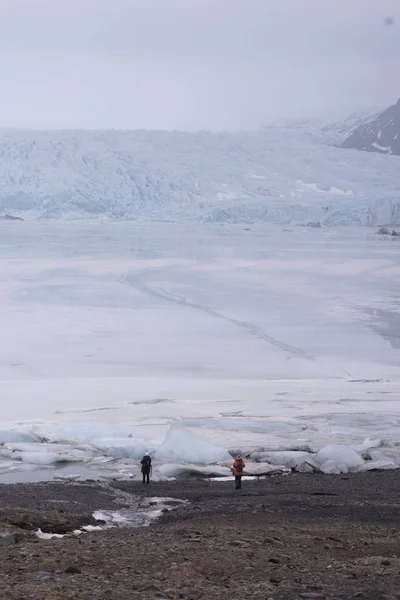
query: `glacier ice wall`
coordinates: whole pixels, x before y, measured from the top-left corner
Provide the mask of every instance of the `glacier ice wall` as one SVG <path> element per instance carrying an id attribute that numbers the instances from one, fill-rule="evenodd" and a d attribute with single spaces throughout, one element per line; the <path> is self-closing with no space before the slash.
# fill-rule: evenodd
<path id="1" fill-rule="evenodd" d="M 195 133 L 142 131 L 1 131 L 0 139 L 0 213 L 40 219 L 125 219 L 171 221 L 198 220 L 209 223 L 250 223 L 254 222 L 299 223 L 315 220 L 327 225 L 354 224 L 358 225 L 395 224 L 400 223 L 400 204 L 398 196 L 398 158 L 364 153 L 334 147 L 339 138 L 340 126 L 319 128 L 309 123 L 276 125 L 249 132 L 216 133 L 204 132 Z"/>

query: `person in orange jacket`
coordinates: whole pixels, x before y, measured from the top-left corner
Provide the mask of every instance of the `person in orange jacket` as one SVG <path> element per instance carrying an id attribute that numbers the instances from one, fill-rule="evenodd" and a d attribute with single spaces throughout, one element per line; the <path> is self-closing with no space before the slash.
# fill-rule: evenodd
<path id="1" fill-rule="evenodd" d="M 236 489 L 241 489 L 241 479 L 244 473 L 245 464 L 241 456 L 239 455 L 238 455 L 235 460 L 233 464 L 233 470 L 235 478 L 235 485 Z"/>

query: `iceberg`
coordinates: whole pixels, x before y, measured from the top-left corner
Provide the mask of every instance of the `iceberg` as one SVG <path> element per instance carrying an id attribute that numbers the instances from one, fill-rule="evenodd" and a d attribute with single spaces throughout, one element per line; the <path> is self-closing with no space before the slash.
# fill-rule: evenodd
<path id="1" fill-rule="evenodd" d="M 381 450 L 375 450 L 369 451 L 369 457 L 371 461 L 381 461 L 393 463 L 400 467 L 400 448 L 387 447 Z"/>
<path id="2" fill-rule="evenodd" d="M 338 466 L 334 460 L 328 460 L 322 464 L 320 468 L 322 472 L 323 473 L 328 475 L 335 474 L 340 474 L 343 472 L 347 472 L 347 469 L 344 465 Z M 346 470 L 346 471 L 342 471 L 343 466 Z"/>
<path id="3" fill-rule="evenodd" d="M 0 428 L 0 444 L 11 443 L 28 442 L 39 443 L 44 440 L 31 431 L 19 428 L 20 429 L 14 428 L 9 429 L 7 428 Z"/>
<path id="4" fill-rule="evenodd" d="M 62 441 L 68 443 L 72 441 L 90 442 L 96 439 L 114 438 L 127 438 L 131 432 L 126 428 L 117 425 L 113 425 L 106 423 L 87 422 L 85 423 L 79 423 L 68 425 L 60 425 L 56 426 L 51 437 L 55 441 Z"/>
<path id="5" fill-rule="evenodd" d="M 27 452 L 44 453 L 51 453 L 70 452 L 73 450 L 71 446 L 66 444 L 59 444 L 37 443 L 22 442 L 20 443 L 7 443 L 5 447 L 13 451 Z"/>
<path id="6" fill-rule="evenodd" d="M 10 457 L 16 460 L 31 464 L 40 465 L 50 465 L 61 462 L 79 462 L 90 459 L 90 455 L 86 452 L 72 448 L 71 446 L 63 444 L 21 442 L 19 443 L 8 443 L 4 450 L 10 452 Z"/>
<path id="7" fill-rule="evenodd" d="M 108 438 L 96 439 L 92 441 L 93 447 L 107 456 L 118 459 L 128 459 L 139 460 L 146 451 L 154 452 L 154 442 L 150 442 L 147 440 L 136 438 Z"/>
<path id="8" fill-rule="evenodd" d="M 357 467 L 357 472 L 362 472 L 374 470 L 383 470 L 398 469 L 400 466 L 389 460 L 381 460 L 379 461 L 367 461 L 361 466 Z"/>
<path id="9" fill-rule="evenodd" d="M 192 432 L 185 426 L 179 424 L 175 424 L 170 427 L 163 443 L 157 449 L 155 453 L 155 458 L 159 461 L 164 463 L 168 462 L 177 463 L 186 463 L 206 465 L 213 464 L 223 461 L 233 460 L 226 449 L 208 442 Z"/>
<path id="10" fill-rule="evenodd" d="M 57 463 L 78 462 L 82 462 L 82 455 L 72 452 L 69 453 L 65 452 L 61 453 L 43 452 L 19 452 L 18 455 L 19 459 L 26 463 L 38 465 L 52 465 Z"/>
<path id="11" fill-rule="evenodd" d="M 364 461 L 360 455 L 352 448 L 348 446 L 331 445 L 323 448 L 315 455 L 315 460 L 321 467 L 321 471 L 323 466 L 331 472 L 334 464 L 339 469 L 345 468 L 349 471 L 355 471 L 359 467 L 364 464 Z M 342 469 L 340 472 L 344 472 Z"/>
<path id="12" fill-rule="evenodd" d="M 300 464 L 315 457 L 313 456 L 315 455 L 308 452 L 286 450 L 288 451 L 257 452 L 251 453 L 251 458 L 259 463 L 265 462 L 274 465 L 284 465 L 290 468 L 296 468 Z"/>
<path id="13" fill-rule="evenodd" d="M 288 472 L 289 470 L 285 465 L 281 464 L 274 464 L 262 463 L 251 463 L 247 462 L 244 472 L 244 475 L 251 476 L 257 476 L 257 477 L 275 474 L 278 473 Z"/>
<path id="14" fill-rule="evenodd" d="M 382 440 L 380 439 L 371 439 L 367 438 L 362 444 L 352 446 L 352 448 L 357 452 L 361 452 L 359 453 L 363 454 L 373 449 L 380 448 L 383 444 Z"/>

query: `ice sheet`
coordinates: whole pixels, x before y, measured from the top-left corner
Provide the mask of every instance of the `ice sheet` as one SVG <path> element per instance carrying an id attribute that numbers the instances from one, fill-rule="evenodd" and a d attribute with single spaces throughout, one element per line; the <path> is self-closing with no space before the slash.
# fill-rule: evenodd
<path id="1" fill-rule="evenodd" d="M 155 477 L 161 466 L 179 462 L 198 466 L 228 460 L 228 451 L 246 454 L 309 448 L 313 454 L 330 445 L 349 447 L 370 463 L 397 462 L 390 454 L 371 460 L 358 447 L 367 439 L 379 439 L 390 450 L 400 443 L 400 369 L 398 335 L 400 257 L 397 245 L 360 229 L 292 229 L 252 225 L 249 232 L 238 226 L 155 224 L 18 223 L 18 228 L 0 221 L 0 324 L 3 342 L 0 346 L 1 419 L 0 434 L 0 476 L 11 468 L 29 468 L 31 464 L 63 456 L 79 457 L 86 467 L 106 476 L 138 476 L 138 459 L 145 450 L 153 452 Z M 293 467 L 292 456 L 286 455 L 283 464 Z M 170 438 L 174 430 L 186 434 Z"/>

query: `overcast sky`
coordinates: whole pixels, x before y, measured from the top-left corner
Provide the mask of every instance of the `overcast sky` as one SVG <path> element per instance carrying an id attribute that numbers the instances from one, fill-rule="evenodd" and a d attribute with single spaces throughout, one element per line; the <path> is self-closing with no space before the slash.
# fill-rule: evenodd
<path id="1" fill-rule="evenodd" d="M 400 0 L 0 0 L 0 71 L 1 75 L 0 126 L 46 128 L 110 128 L 215 129 L 248 127 L 286 117 L 336 116 L 359 107 L 382 106 L 395 102 L 400 95 Z M 392 26 L 384 23 L 389 15 L 395 20 Z"/>

